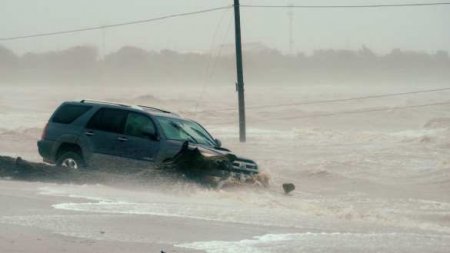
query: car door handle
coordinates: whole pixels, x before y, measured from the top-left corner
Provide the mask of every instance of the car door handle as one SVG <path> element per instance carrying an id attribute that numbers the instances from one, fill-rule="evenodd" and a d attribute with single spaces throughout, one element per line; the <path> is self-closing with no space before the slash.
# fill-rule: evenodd
<path id="1" fill-rule="evenodd" d="M 87 136 L 93 136 L 94 134 L 94 132 L 90 131 L 86 131 L 85 134 Z"/>
<path id="2" fill-rule="evenodd" d="M 128 139 L 125 137 L 118 137 L 117 140 L 123 142 L 127 141 Z"/>

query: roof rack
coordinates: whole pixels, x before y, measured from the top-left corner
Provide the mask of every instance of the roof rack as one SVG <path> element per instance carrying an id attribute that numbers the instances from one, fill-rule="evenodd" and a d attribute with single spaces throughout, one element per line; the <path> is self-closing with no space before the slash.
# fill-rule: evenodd
<path id="1" fill-rule="evenodd" d="M 81 103 L 97 103 L 109 105 L 113 105 L 131 108 L 140 109 L 147 109 L 164 113 L 171 114 L 179 116 L 178 114 L 165 110 L 154 107 L 147 106 L 143 105 L 130 105 L 121 103 L 117 103 L 113 102 L 99 100 L 89 99 L 84 99 L 79 102 Z"/>
<path id="2" fill-rule="evenodd" d="M 165 110 L 153 107 L 142 105 L 138 105 L 139 107 L 152 110 L 161 112 L 170 114 L 179 115 L 172 112 Z"/>
<path id="3" fill-rule="evenodd" d="M 88 99 L 84 99 L 79 102 L 81 103 L 97 103 L 111 105 L 115 105 L 125 107 L 133 107 L 130 105 L 120 103 L 116 103 L 112 102 L 99 100 Z"/>

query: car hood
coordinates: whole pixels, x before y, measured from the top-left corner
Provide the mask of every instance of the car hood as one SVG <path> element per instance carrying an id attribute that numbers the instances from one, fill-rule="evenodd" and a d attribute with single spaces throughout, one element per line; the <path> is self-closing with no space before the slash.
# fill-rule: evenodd
<path id="1" fill-rule="evenodd" d="M 246 162 L 251 163 L 255 163 L 256 165 L 256 162 L 248 158 L 243 157 L 235 154 L 231 151 L 228 149 L 221 147 L 213 147 L 201 144 L 197 144 L 189 143 L 189 148 L 191 149 L 195 149 L 196 147 L 200 151 L 209 152 L 207 153 L 215 154 L 215 156 L 230 156 L 235 157 L 232 161 L 237 160 Z"/>

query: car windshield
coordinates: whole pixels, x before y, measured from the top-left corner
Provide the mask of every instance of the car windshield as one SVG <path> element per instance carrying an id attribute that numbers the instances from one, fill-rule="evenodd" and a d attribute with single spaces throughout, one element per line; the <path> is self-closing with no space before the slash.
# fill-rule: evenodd
<path id="1" fill-rule="evenodd" d="M 175 140 L 187 141 L 200 144 L 211 146 L 216 146 L 216 142 L 206 130 L 202 126 L 195 122 L 181 119 L 159 116 L 156 117 L 160 124 L 165 135 L 168 139 Z"/>

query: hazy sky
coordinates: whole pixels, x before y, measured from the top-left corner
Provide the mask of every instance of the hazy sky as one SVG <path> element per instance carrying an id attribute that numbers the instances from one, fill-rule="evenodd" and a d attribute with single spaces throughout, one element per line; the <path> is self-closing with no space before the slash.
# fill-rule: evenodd
<path id="1" fill-rule="evenodd" d="M 316 49 L 333 48 L 357 49 L 364 45 L 378 52 L 383 53 L 395 48 L 433 52 L 440 49 L 450 51 L 450 6 L 437 6 L 433 7 L 422 7 L 371 9 L 293 9 L 293 35 L 295 51 L 311 52 Z M 124 22 L 232 4 L 232 0 L 33 0 L 0 0 L 0 37 L 6 37 L 71 29 Z M 229 9 L 200 15 L 177 18 L 158 22 L 111 29 L 102 31 L 94 31 L 50 37 L 0 42 L 0 44 L 20 53 L 63 49 L 75 45 L 92 45 L 98 47 L 103 54 L 125 45 L 132 45 L 154 50 L 169 49 L 184 51 L 206 51 L 217 48 L 220 44 L 234 43 L 233 11 Z M 253 9 L 242 9 L 243 42 L 259 42 L 287 52 L 289 48 L 289 20 L 288 9 Z M 425 0 L 395 1 L 391 0 L 365 1 L 338 0 L 332 1 L 272 0 L 241 0 L 241 3 L 254 4 L 329 4 L 338 5 L 353 4 L 431 2 L 436 1 Z"/>

